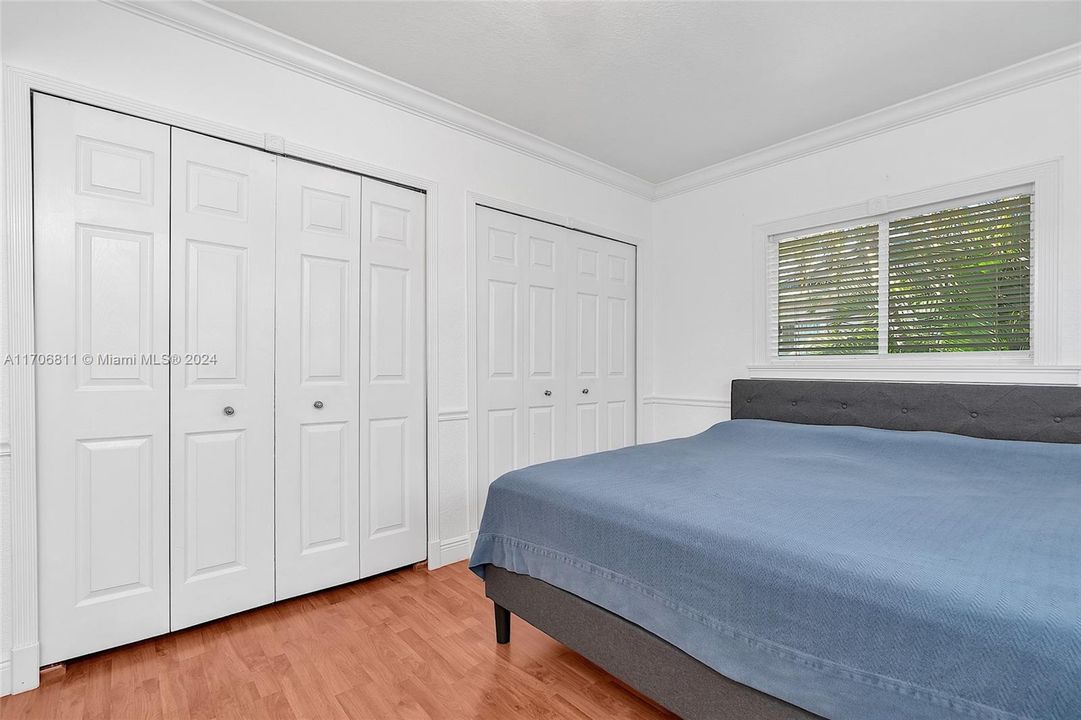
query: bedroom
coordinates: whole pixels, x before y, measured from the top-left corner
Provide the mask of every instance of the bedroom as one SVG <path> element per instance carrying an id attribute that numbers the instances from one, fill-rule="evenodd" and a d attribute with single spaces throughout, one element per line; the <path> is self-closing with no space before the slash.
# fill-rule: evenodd
<path id="1" fill-rule="evenodd" d="M 1079 718 L 1081 709 L 1081 213 L 1081 2 L 424 3 L 420 2 L 5 2 L 0 2 L 3 140 L 0 348 L 0 695 L 2 717 L 330 717 Z"/>

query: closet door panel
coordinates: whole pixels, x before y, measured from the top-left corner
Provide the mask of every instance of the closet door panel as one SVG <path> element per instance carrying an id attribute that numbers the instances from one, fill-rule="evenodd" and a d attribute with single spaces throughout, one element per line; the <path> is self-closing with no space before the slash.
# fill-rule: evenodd
<path id="1" fill-rule="evenodd" d="M 579 456 L 605 449 L 601 442 L 607 431 L 606 418 L 602 411 L 604 404 L 604 389 L 603 376 L 604 354 L 603 331 L 605 322 L 603 284 L 601 277 L 601 239 L 571 230 L 568 234 L 567 245 L 574 258 L 569 271 L 568 293 L 573 297 L 570 307 L 569 318 L 570 337 L 564 347 L 568 355 L 568 364 L 573 370 L 569 377 L 566 390 L 570 411 L 570 425 L 568 435 L 570 455 Z"/>
<path id="2" fill-rule="evenodd" d="M 576 258 L 569 280 L 575 300 L 569 314 L 568 363 L 573 369 L 568 385 L 568 394 L 571 404 L 569 441 L 573 454 L 578 455 L 619 448 L 635 443 L 635 248 L 627 244 L 570 230 L 568 242 Z"/>
<path id="3" fill-rule="evenodd" d="M 360 248 L 361 177 L 340 171 L 282 158 L 278 162 L 277 196 L 276 507 L 276 598 L 282 599 L 360 578 L 358 483 L 359 412 Z"/>
<path id="4" fill-rule="evenodd" d="M 636 247 L 611 240 L 599 240 L 601 256 L 602 290 L 605 306 L 603 333 L 604 337 L 604 393 L 606 433 L 602 449 L 611 450 L 635 444 L 636 375 L 635 364 L 636 309 L 635 300 Z"/>
<path id="5" fill-rule="evenodd" d="M 525 465 L 545 462 L 565 456 L 566 421 L 565 415 L 566 354 L 564 350 L 566 286 L 564 229 L 550 224 L 522 218 L 520 222 L 523 239 L 528 249 L 524 277 L 527 296 L 521 319 L 525 333 L 525 351 L 523 372 L 524 412 L 526 442 Z"/>
<path id="6" fill-rule="evenodd" d="M 362 404 L 360 410 L 360 496 L 361 576 L 367 576 L 423 560 L 427 553 L 425 310 L 425 198 L 424 194 L 364 177 L 362 186 L 360 323 L 361 331 L 360 370 Z"/>
<path id="7" fill-rule="evenodd" d="M 35 334 L 37 352 L 67 359 L 36 368 L 38 441 L 40 617 L 41 659 L 45 665 L 169 631 L 168 498 L 169 365 L 154 360 L 168 353 L 169 129 L 165 126 L 47 96 L 34 95 Z"/>
<path id="8" fill-rule="evenodd" d="M 477 206 L 476 215 L 477 294 L 477 317 L 478 471 L 478 507 L 482 513 L 488 485 L 502 474 L 527 464 L 527 422 L 524 409 L 524 367 L 528 351 L 524 318 L 528 301 L 526 255 L 530 250 L 523 236 L 523 218 Z"/>
<path id="9" fill-rule="evenodd" d="M 172 133 L 171 348 L 175 363 L 171 383 L 172 629 L 178 629 L 273 601 L 274 597 L 274 371 L 275 157 L 248 148 L 173 128 Z"/>

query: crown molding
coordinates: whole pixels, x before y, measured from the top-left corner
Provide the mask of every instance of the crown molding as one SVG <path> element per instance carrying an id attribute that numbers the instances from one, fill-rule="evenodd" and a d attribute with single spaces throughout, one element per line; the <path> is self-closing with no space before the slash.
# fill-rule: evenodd
<path id="1" fill-rule="evenodd" d="M 819 152 L 841 146 L 1029 88 L 1078 74 L 1081 70 L 1081 42 L 1022 62 L 849 120 L 658 183 L 654 188 L 654 200 L 669 198 Z"/>
<path id="2" fill-rule="evenodd" d="M 652 200 L 654 187 L 653 183 L 433 94 L 327 52 L 224 10 L 201 2 L 148 2 L 140 0 L 102 0 L 105 4 L 353 93 L 488 141 L 643 198 Z"/>
<path id="3" fill-rule="evenodd" d="M 658 201 L 857 141 L 1036 86 L 1081 73 L 1081 42 L 900 103 L 733 158 L 656 184 L 428 92 L 322 50 L 199 0 L 100 0 L 106 4 L 166 26 L 496 144 L 645 199 Z"/>

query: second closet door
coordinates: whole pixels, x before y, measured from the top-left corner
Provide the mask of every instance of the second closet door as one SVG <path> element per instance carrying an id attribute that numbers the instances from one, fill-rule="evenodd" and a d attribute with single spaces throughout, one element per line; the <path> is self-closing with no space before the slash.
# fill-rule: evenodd
<path id="1" fill-rule="evenodd" d="M 477 207 L 478 332 L 477 364 L 478 380 L 478 432 L 480 443 L 477 472 L 483 483 L 480 499 L 484 503 L 487 484 L 510 470 L 567 456 L 571 450 L 567 443 L 567 385 L 566 304 L 569 293 L 569 249 L 564 228 L 483 207 Z"/>
<path id="2" fill-rule="evenodd" d="M 476 208 L 477 293 L 478 495 L 482 511 L 488 484 L 510 470 L 555 459 L 620 448 L 635 442 L 635 250 L 634 246 L 484 207 Z"/>
<path id="3" fill-rule="evenodd" d="M 278 161 L 276 440 L 276 597 L 282 599 L 360 578 L 358 479 L 358 411 L 359 381 L 361 177 L 313 164 L 282 159 Z"/>
<path id="4" fill-rule="evenodd" d="M 275 158 L 249 148 L 176 129 L 172 130 L 171 351 L 177 364 L 171 369 L 171 625 L 174 630 L 271 602 L 274 598 L 274 378 Z"/>

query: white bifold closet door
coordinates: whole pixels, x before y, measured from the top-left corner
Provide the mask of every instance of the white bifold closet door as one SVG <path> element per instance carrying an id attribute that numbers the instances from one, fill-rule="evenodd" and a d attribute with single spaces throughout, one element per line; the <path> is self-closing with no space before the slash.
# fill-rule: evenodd
<path id="1" fill-rule="evenodd" d="M 635 253 L 634 246 L 484 207 L 477 207 L 477 269 L 478 473 L 482 508 L 488 484 L 507 471 L 540 462 L 622 447 L 634 443 L 635 401 L 634 369 Z"/>
<path id="2" fill-rule="evenodd" d="M 43 662 L 51 663 L 189 626 L 290 597 L 422 561 L 426 556 L 425 194 L 417 191 L 49 96 L 34 95 L 35 334 L 38 352 L 46 355 L 36 371 L 39 498 L 41 642 Z"/>
<path id="3" fill-rule="evenodd" d="M 39 364 L 36 372 L 41 662 L 46 664 L 166 632 L 169 628 L 169 372 L 166 363 L 152 364 L 146 357 L 168 353 L 169 271 L 169 127 L 42 95 L 34 95 L 35 351 L 56 356 L 56 364 Z"/>
<path id="4" fill-rule="evenodd" d="M 360 578 L 358 473 L 359 413 L 361 176 L 307 163 L 280 158 L 278 162 L 277 203 L 276 531 L 277 599 L 282 599 Z"/>
<path id="5" fill-rule="evenodd" d="M 250 148 L 173 128 L 172 132 L 171 351 L 179 362 L 171 371 L 171 555 L 172 629 L 178 629 L 274 601 L 275 580 L 274 547 L 274 465 L 275 157 Z"/>
<path id="6" fill-rule="evenodd" d="M 364 177 L 362 190 L 361 251 L 362 264 L 360 313 L 361 317 L 360 498 L 361 575 L 365 577 L 420 561 L 427 557 L 426 492 L 425 247 L 425 196 L 420 192 Z"/>

